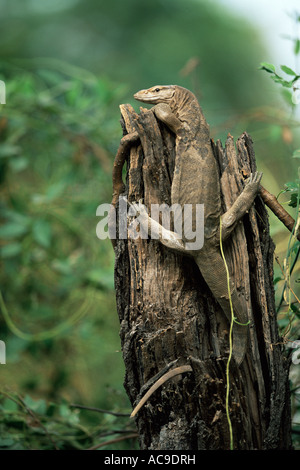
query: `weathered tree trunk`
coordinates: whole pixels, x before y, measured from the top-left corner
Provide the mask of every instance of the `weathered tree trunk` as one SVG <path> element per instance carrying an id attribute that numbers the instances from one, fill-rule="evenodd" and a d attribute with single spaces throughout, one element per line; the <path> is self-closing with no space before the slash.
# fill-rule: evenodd
<path id="1" fill-rule="evenodd" d="M 115 279 L 118 312 L 121 325 L 120 333 L 126 370 L 125 388 L 134 407 L 152 383 L 151 379 L 162 371 L 181 365 L 191 365 L 192 371 L 173 378 L 160 387 L 150 398 L 135 418 L 140 438 L 141 449 L 188 450 L 229 449 L 229 431 L 225 408 L 226 380 L 226 366 L 228 355 L 228 325 L 220 308 L 212 296 L 193 259 L 173 253 L 155 240 L 129 239 L 118 240 L 116 248 Z M 237 289 L 243 291 L 252 311 L 248 351 L 240 367 L 230 362 L 230 415 L 235 449 L 289 449 L 291 445 L 290 432 L 290 407 L 288 381 L 288 365 L 278 333 L 273 288 L 273 243 L 270 237 L 267 212 L 261 198 L 257 196 L 254 206 L 244 218 L 224 247 L 227 261 L 233 271 Z M 143 200 L 147 207 L 154 203 L 170 203 L 170 193 L 174 164 L 174 137 L 167 128 L 157 121 L 152 111 L 143 109 L 137 115 L 130 105 L 121 106 L 124 133 L 138 131 L 142 145 L 132 147 L 128 163 L 126 193 L 129 201 Z M 230 135 L 224 149 L 219 141 L 213 145 L 215 157 L 219 164 L 224 210 L 231 206 L 243 187 L 243 178 L 255 170 L 255 159 L 251 139 L 246 133 L 237 140 L 237 151 Z"/>

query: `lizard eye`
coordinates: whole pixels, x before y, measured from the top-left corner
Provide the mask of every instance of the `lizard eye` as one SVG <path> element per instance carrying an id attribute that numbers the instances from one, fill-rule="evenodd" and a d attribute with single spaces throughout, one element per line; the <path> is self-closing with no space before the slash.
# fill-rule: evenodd
<path id="1" fill-rule="evenodd" d="M 157 88 L 156 87 L 155 92 L 159 92 L 160 90 L 161 89 Z"/>

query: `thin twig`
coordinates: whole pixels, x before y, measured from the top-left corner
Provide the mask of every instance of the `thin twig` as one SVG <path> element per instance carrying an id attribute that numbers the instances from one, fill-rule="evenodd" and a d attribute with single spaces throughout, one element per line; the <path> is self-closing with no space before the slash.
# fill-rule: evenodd
<path id="1" fill-rule="evenodd" d="M 31 416 L 40 426 L 48 437 L 53 445 L 55 449 L 55 450 L 59 450 L 55 442 L 52 438 L 47 429 L 43 424 L 39 418 L 28 406 L 19 394 L 17 394 L 17 396 L 20 401 L 22 405 Z"/>
<path id="2" fill-rule="evenodd" d="M 293 233 L 295 225 L 295 221 L 292 216 L 288 213 L 278 201 L 277 198 L 263 187 L 261 185 L 260 189 L 260 193 L 259 193 L 262 198 L 264 202 L 272 211 L 283 224 L 287 227 L 289 231 Z M 300 234 L 298 229 L 294 235 L 300 242 Z"/>
<path id="3" fill-rule="evenodd" d="M 121 417 L 129 417 L 130 415 L 129 413 L 125 413 L 115 412 L 108 410 L 101 409 L 99 408 L 86 406 L 78 404 L 70 404 L 70 407 L 88 410 L 91 411 L 100 412 L 98 413 L 108 414 Z"/>
<path id="4" fill-rule="evenodd" d="M 292 293 L 299 304 L 300 304 L 300 300 L 295 293 L 288 282 L 286 276 L 279 260 L 278 256 L 275 256 L 275 259 L 280 268 L 281 271 L 284 277 L 286 284 L 288 284 L 288 288 Z"/>

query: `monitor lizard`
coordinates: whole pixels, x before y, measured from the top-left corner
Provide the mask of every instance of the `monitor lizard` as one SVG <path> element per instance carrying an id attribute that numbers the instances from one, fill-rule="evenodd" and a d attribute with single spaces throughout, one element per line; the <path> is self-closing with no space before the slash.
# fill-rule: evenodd
<path id="1" fill-rule="evenodd" d="M 261 172 L 254 172 L 245 182 L 245 187 L 232 206 L 227 212 L 222 213 L 220 180 L 218 166 L 212 150 L 209 128 L 197 99 L 192 92 L 182 87 L 174 85 L 163 86 L 158 85 L 148 89 L 140 90 L 134 95 L 135 99 L 144 103 L 153 104 L 152 110 L 157 118 L 165 124 L 175 135 L 175 166 L 171 189 L 171 204 L 179 204 L 182 209 L 185 204 L 204 204 L 204 243 L 202 248 L 198 250 L 189 250 L 190 244 L 184 235 L 180 238 L 177 233 L 167 230 L 149 216 L 146 208 L 141 204 L 132 204 L 139 215 L 139 222 L 148 233 L 155 234 L 162 244 L 170 248 L 193 257 L 202 275 L 213 295 L 221 307 L 229 322 L 231 321 L 231 311 L 228 292 L 227 274 L 220 250 L 220 222 L 222 226 L 222 241 L 226 240 L 232 232 L 239 221 L 250 208 L 260 190 Z M 231 274 L 230 285 L 231 298 L 236 321 L 233 328 L 233 356 L 238 366 L 242 363 L 247 348 L 248 326 L 248 314 L 245 303 L 241 301 L 237 292 Z M 115 161 L 116 174 L 113 204 L 115 204 L 120 190 L 125 187 L 121 181 L 121 168 L 124 161 L 124 153 L 127 146 L 138 141 L 138 136 L 136 132 L 124 137 Z M 193 231 L 196 223 L 193 219 Z"/>

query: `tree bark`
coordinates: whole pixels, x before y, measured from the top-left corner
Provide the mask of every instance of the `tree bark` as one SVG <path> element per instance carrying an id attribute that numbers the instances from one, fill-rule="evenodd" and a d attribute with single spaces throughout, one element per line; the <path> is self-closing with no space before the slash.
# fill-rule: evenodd
<path id="1" fill-rule="evenodd" d="M 125 240 L 118 240 L 115 249 L 115 282 L 118 314 L 121 326 L 120 333 L 126 372 L 124 386 L 134 407 L 142 396 L 163 372 L 181 365 L 190 365 L 192 370 L 167 381 L 151 396 L 135 417 L 142 449 L 187 450 L 204 450 L 229 449 L 230 438 L 225 406 L 229 325 L 192 259 L 173 252 L 160 244 L 158 240 L 133 239 L 129 237 Z M 291 449 L 289 379 L 289 364 L 283 353 L 283 346 L 278 333 L 273 286 L 273 256 L 274 246 L 269 234 L 268 215 L 260 196 L 224 246 L 226 261 L 233 271 L 237 290 L 244 294 L 252 312 L 249 334 L 250 339 L 246 356 L 240 367 L 230 362 L 230 390 L 229 411 L 232 424 L 234 449 Z M 170 197 L 175 154 L 174 135 L 156 119 L 152 111 L 143 109 L 137 115 L 130 105 L 121 105 L 123 134 L 138 131 L 141 144 L 131 148 L 127 165 L 126 196 L 130 202 L 142 200 L 147 207 L 154 203 L 170 205 Z M 224 149 L 220 141 L 212 144 L 219 167 L 224 211 L 230 207 L 242 190 L 244 178 L 256 169 L 255 158 L 251 138 L 245 132 L 234 145 L 233 137 L 228 136 Z"/>

